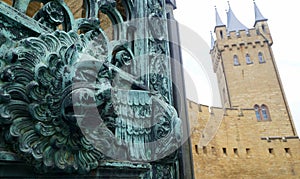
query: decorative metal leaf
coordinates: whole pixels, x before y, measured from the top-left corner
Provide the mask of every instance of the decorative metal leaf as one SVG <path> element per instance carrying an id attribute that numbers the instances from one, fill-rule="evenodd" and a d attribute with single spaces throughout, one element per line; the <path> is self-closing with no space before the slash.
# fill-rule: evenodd
<path id="1" fill-rule="evenodd" d="M 85 173 L 98 166 L 98 160 L 103 157 L 84 137 L 76 123 L 67 121 L 62 112 L 65 106 L 62 105 L 67 92 L 72 88 L 72 79 L 70 76 L 75 64 L 78 60 L 78 54 L 86 47 L 87 37 L 83 38 L 74 32 L 68 32 L 57 31 L 51 34 L 44 34 L 37 38 L 33 37 L 22 40 L 14 50 L 13 52 L 15 60 L 6 60 L 11 63 L 5 67 L 1 74 L 1 82 L 2 80 L 0 95 L 1 117 L 0 119 L 1 123 L 12 123 L 9 134 L 17 141 L 16 150 L 24 155 L 32 157 L 27 157 L 32 164 L 41 169 L 47 171 L 47 168 L 62 170 L 66 172 L 74 172 Z M 30 158 L 34 158 L 33 162 Z"/>

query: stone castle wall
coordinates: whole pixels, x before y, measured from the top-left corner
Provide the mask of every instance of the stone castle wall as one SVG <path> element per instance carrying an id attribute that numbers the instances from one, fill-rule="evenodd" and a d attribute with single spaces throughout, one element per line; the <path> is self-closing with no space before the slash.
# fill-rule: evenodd
<path id="1" fill-rule="evenodd" d="M 290 130 L 279 124 L 277 128 L 268 128 L 272 121 L 259 122 L 256 118 L 254 109 L 228 109 L 224 110 L 219 108 L 210 108 L 207 106 L 200 105 L 188 100 L 188 109 L 191 129 L 191 133 L 195 178 L 276 178 L 300 178 L 300 142 L 297 136 L 291 134 Z"/>
<path id="2" fill-rule="evenodd" d="M 210 52 L 211 54 L 214 66 L 214 70 L 217 76 L 220 93 L 224 106 L 228 108 L 242 108 L 246 112 L 248 108 L 252 110 L 255 105 L 261 106 L 264 105 L 268 107 L 270 117 L 272 122 L 259 125 L 267 129 L 263 132 L 267 135 L 296 135 L 295 129 L 287 102 L 276 65 L 275 59 L 273 55 L 271 47 L 273 43 L 271 35 L 268 26 L 267 22 L 259 22 L 255 28 L 249 29 L 248 34 L 246 31 L 232 32 L 229 34 L 222 37 L 219 35 L 221 31 L 226 32 L 226 27 L 220 27 L 216 28 L 216 34 L 217 38 L 215 46 Z M 247 53 L 250 57 L 251 63 L 247 63 L 246 58 Z M 237 56 L 239 65 L 234 63 L 234 56 Z M 263 61 L 259 60 L 258 53 L 262 54 Z M 264 26 L 264 30 L 261 30 L 262 26 Z M 251 114 L 255 114 L 253 111 Z"/>

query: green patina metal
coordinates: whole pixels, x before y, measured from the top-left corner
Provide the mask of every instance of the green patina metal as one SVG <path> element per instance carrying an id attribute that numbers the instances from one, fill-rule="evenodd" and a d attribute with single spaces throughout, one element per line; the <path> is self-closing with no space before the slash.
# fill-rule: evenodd
<path id="1" fill-rule="evenodd" d="M 127 19 L 125 23 L 113 0 L 85 0 L 86 18 L 74 19 L 70 10 L 63 0 L 42 0 L 44 6 L 31 18 L 24 14 L 30 2 L 29 0 L 15 0 L 13 8 L 0 1 L 0 125 L 1 129 L 0 156 L 0 161 L 24 161 L 35 167 L 36 173 L 51 173 L 88 174 L 94 171 L 104 172 L 108 175 L 121 177 L 158 178 L 178 178 L 178 157 L 177 150 L 181 143 L 181 122 L 173 105 L 171 72 L 166 15 L 166 6 L 165 1 L 153 0 L 136 1 L 132 0 L 123 1 L 126 6 Z M 108 15 L 113 23 L 114 39 L 110 41 L 101 26 L 98 17 L 98 10 Z M 139 171 L 131 174 L 124 172 L 116 173 L 111 171 L 132 170 Z M 63 30 L 57 30 L 60 24 Z"/>

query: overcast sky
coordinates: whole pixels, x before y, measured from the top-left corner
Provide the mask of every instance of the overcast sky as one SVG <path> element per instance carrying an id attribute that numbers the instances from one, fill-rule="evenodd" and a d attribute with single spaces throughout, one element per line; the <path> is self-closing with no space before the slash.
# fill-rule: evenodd
<path id="1" fill-rule="evenodd" d="M 288 102 L 299 135 L 300 132 L 300 60 L 297 55 L 299 54 L 298 44 L 300 41 L 300 32 L 299 34 L 300 24 L 299 20 L 300 14 L 299 7 L 296 0 L 275 1 L 265 0 L 256 0 L 256 3 L 264 17 L 268 19 L 268 23 L 274 43 L 272 47 L 283 85 Z M 222 19 L 223 23 L 227 24 L 226 10 L 228 10 L 228 5 L 227 0 L 176 0 L 177 4 L 177 8 L 175 11 L 175 17 L 181 25 L 182 34 L 181 36 L 182 40 L 187 37 L 188 32 L 187 28 L 197 33 L 202 39 L 194 38 L 200 41 L 199 50 L 203 57 L 200 60 L 200 65 L 193 57 L 196 50 L 189 50 L 184 41 L 183 53 L 185 66 L 187 74 L 186 78 L 188 82 L 188 87 L 192 86 L 197 89 L 197 93 L 189 92 L 188 97 L 199 103 L 208 105 L 215 104 L 212 90 L 213 88 L 211 80 L 211 69 L 207 70 L 210 65 L 209 47 L 211 42 L 210 31 L 214 31 L 215 21 L 215 13 L 214 6 L 216 6 Z M 230 0 L 230 5 L 232 10 L 240 21 L 249 28 L 252 28 L 254 24 L 254 9 L 252 0 Z M 192 44 L 198 44 L 194 42 Z"/>

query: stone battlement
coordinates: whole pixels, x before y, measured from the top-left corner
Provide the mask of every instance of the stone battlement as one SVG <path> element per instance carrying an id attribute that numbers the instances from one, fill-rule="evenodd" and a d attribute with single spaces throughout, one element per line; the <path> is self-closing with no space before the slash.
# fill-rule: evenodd
<path id="1" fill-rule="evenodd" d="M 243 30 L 236 32 L 234 31 L 226 34 L 221 37 L 219 36 L 221 35 L 216 34 L 217 39 L 214 44 L 216 44 L 212 50 L 213 51 L 216 47 L 220 50 L 230 50 L 235 49 L 239 50 L 241 48 L 255 48 L 258 46 L 263 47 L 266 43 L 270 45 L 274 44 L 273 43 L 272 38 L 269 32 L 269 31 L 262 32 L 259 28 L 251 28 L 253 29 Z M 226 32 L 225 26 L 223 30 L 225 34 Z M 215 33 L 220 33 L 221 30 L 220 30 Z"/>

